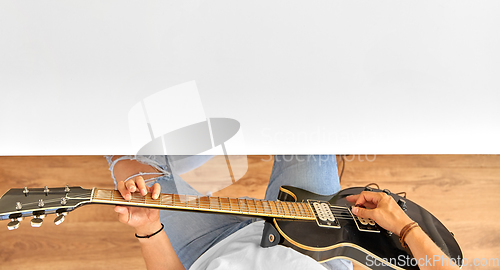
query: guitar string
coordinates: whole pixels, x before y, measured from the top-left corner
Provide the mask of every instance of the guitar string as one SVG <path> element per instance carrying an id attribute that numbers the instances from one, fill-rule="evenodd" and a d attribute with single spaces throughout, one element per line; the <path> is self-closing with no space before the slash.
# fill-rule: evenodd
<path id="1" fill-rule="evenodd" d="M 313 214 L 308 210 L 305 215 L 302 214 L 297 202 L 270 201 L 262 200 L 249 200 L 237 198 L 221 198 L 224 199 L 228 199 L 228 201 L 224 202 L 227 206 L 220 204 L 219 210 L 224 211 L 228 211 L 242 213 L 246 212 L 250 213 L 251 208 L 255 208 L 256 210 L 255 214 L 259 214 L 259 210 L 263 212 L 272 212 L 270 213 L 265 213 L 271 215 L 282 216 L 281 212 L 287 216 L 285 209 L 284 211 L 283 202 L 291 215 L 300 216 L 309 216 Z M 176 205 L 179 207 L 196 208 L 210 210 L 211 207 L 211 203 L 204 203 L 200 202 L 200 198 L 208 198 L 211 202 L 210 198 L 214 198 L 218 199 L 220 197 L 201 197 L 189 195 L 173 194 L 161 194 L 164 195 L 171 195 L 175 201 L 179 201 L 182 205 Z M 353 219 L 348 209 L 343 208 L 332 210 L 332 214 L 336 214 L 336 218 Z M 147 203 L 148 196 L 146 199 L 144 196 L 137 197 L 136 195 L 130 200 L 126 200 L 122 198 L 116 198 L 110 201 L 118 202 Z M 230 200 L 244 201 L 247 205 L 246 207 L 248 211 L 242 211 L 240 206 L 240 211 L 232 210 Z M 87 193 L 82 193 L 80 194 L 75 194 L 67 199 L 76 199 L 91 198 Z M 264 202 L 271 206 L 270 202 L 278 203 L 282 206 L 283 210 L 276 208 L 275 212 L 272 207 L 263 205 Z M 47 200 L 44 202 L 49 203 L 56 202 L 60 200 L 58 197 L 57 199 Z M 185 199 L 189 198 L 193 198 L 194 200 L 184 202 L 180 202 L 182 197 Z M 108 200 L 107 198 L 95 195 L 94 198 Z M 172 204 L 157 205 L 160 206 L 175 206 L 175 202 Z M 294 208 L 290 208 L 290 204 L 297 206 L 298 212 Z M 200 207 L 191 206 L 189 205 L 190 201 Z M 23 204 L 26 205 L 37 204 L 37 202 Z M 249 201 L 254 202 L 254 207 L 248 203 Z M 260 202 L 262 206 L 258 206 L 255 202 Z M 113 191 L 109 191 L 110 197 Z M 301 204 L 307 205 L 307 203 L 303 203 Z M 155 200 L 160 201 L 160 198 Z M 211 210 L 218 210 L 213 208 Z"/>
<path id="2" fill-rule="evenodd" d="M 270 202 L 279 203 L 282 207 L 284 203 L 290 213 L 296 213 L 295 208 L 290 208 L 289 204 L 296 205 L 296 206 L 300 204 L 304 205 L 308 205 L 307 203 L 299 202 L 270 201 L 264 200 L 250 200 L 238 198 L 229 198 L 230 200 L 242 202 L 243 201 L 249 206 L 258 210 L 272 211 L 272 207 L 268 206 L 264 206 L 263 203 L 271 206 Z M 182 204 L 177 206 L 181 207 L 183 203 L 185 207 L 194 207 L 189 205 L 189 203 L 193 203 L 197 205 L 204 206 L 210 206 L 213 200 L 217 201 L 220 197 L 200 197 L 189 195 L 191 197 L 186 197 L 183 199 L 192 198 L 194 199 L 182 202 L 182 198 L 186 195 L 172 194 L 160 194 L 163 195 L 171 195 L 175 200 L 174 204 L 164 204 L 167 206 L 174 206 L 176 202 Z M 141 203 L 145 203 L 145 199 L 148 200 L 160 201 L 160 199 L 153 199 L 149 197 L 140 196 L 140 197 L 133 195 L 132 200 L 126 200 L 123 198 L 119 198 L 109 199 L 104 196 L 94 196 L 95 199 L 99 199 L 108 200 L 116 202 L 124 202 Z M 85 193 L 80 193 L 66 198 L 71 199 L 79 199 L 90 198 L 90 196 Z M 340 214 L 345 213 L 350 213 L 346 208 L 335 208 L 331 209 L 332 213 L 336 213 Z M 223 209 L 221 210 L 230 210 L 226 207 L 231 207 L 232 202 L 227 201 L 220 204 Z M 49 203 L 59 201 L 59 197 L 54 199 L 44 201 L 45 203 Z M 36 204 L 39 202 L 33 202 L 31 203 L 25 203 L 24 205 Z M 201 202 L 203 198 L 208 199 L 206 202 Z M 247 202 L 254 202 L 253 206 Z M 255 202 L 260 202 L 261 205 L 257 205 Z M 224 206 L 225 203 L 228 206 Z M 220 198 L 223 199 L 228 199 L 226 198 Z M 249 208 L 248 206 L 245 208 Z"/>

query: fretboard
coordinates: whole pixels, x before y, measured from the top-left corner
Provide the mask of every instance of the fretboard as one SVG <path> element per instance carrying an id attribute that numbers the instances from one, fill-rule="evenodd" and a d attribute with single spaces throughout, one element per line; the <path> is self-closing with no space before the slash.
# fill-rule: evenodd
<path id="1" fill-rule="evenodd" d="M 260 217 L 270 217 L 296 219 L 315 220 L 314 214 L 307 203 L 276 201 L 271 201 L 252 199 L 223 197 L 183 195 L 173 194 L 160 194 L 159 199 L 153 199 L 149 193 L 145 197 L 137 193 L 132 194 L 131 200 L 125 200 L 117 190 L 102 189 L 94 188 L 92 193 L 91 202 L 98 203 L 147 207 L 165 209 L 222 213 Z"/>

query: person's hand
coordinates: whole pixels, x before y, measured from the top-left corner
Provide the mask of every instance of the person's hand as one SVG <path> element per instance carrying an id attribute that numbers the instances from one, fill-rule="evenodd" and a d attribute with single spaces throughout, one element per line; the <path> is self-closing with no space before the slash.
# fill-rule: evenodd
<path id="1" fill-rule="evenodd" d="M 148 235 L 158 230 L 161 226 L 159 212 L 161 210 L 139 207 L 115 206 L 115 211 L 119 214 L 118 218 L 120 222 L 127 224 L 135 228 L 138 235 Z M 143 177 L 138 176 L 131 179 L 126 182 L 120 180 L 117 184 L 117 189 L 125 200 L 130 200 L 132 197 L 132 193 L 139 192 L 144 196 L 151 192 L 153 199 L 158 199 L 161 188 L 159 184 L 157 183 L 150 187 L 145 184 Z"/>
<path id="2" fill-rule="evenodd" d="M 346 197 L 347 201 L 354 203 L 355 205 L 351 210 L 355 215 L 364 218 L 369 218 L 375 221 L 380 226 L 399 236 L 401 229 L 412 221 L 400 207 L 392 197 L 382 192 L 372 192 L 364 191 L 357 195 L 351 195 Z"/>

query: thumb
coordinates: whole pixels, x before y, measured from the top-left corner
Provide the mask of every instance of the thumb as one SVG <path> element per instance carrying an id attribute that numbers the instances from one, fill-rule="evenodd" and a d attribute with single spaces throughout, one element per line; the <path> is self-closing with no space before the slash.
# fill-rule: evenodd
<path id="1" fill-rule="evenodd" d="M 352 211 L 352 213 L 359 217 L 364 218 L 369 218 L 373 219 L 373 209 L 369 209 L 358 207 L 353 207 L 351 211 Z"/>
<path id="2" fill-rule="evenodd" d="M 129 210 L 127 207 L 119 206 L 115 206 L 114 211 L 118 213 L 119 214 L 118 219 L 121 222 L 127 224 L 129 220 Z"/>
<path id="3" fill-rule="evenodd" d="M 126 207 L 120 206 L 115 206 L 114 211 L 121 214 L 126 214 L 128 212 Z"/>

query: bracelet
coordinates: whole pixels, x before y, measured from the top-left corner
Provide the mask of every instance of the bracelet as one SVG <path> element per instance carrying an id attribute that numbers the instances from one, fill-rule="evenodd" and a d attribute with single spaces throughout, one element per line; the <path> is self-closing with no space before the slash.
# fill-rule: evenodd
<path id="1" fill-rule="evenodd" d="M 152 234 L 144 236 L 137 236 L 139 235 L 135 234 L 135 237 L 140 238 L 149 238 L 157 234 L 163 230 L 164 229 L 164 225 L 165 224 L 161 223 L 162 226 L 161 229 L 160 229 Z"/>
<path id="2" fill-rule="evenodd" d="M 417 222 L 412 222 L 403 227 L 403 228 L 400 233 L 399 240 L 403 248 L 406 248 L 407 246 L 407 244 L 405 242 L 405 238 L 409 232 L 410 231 L 414 228 L 419 227 L 419 226 Z"/>

